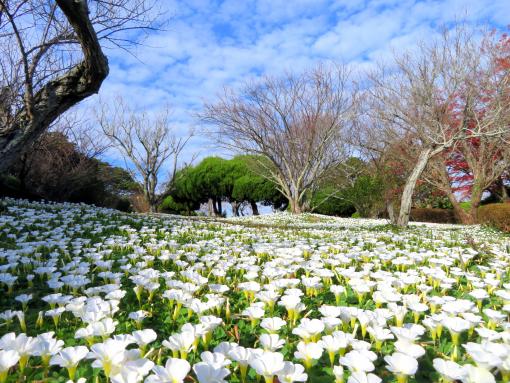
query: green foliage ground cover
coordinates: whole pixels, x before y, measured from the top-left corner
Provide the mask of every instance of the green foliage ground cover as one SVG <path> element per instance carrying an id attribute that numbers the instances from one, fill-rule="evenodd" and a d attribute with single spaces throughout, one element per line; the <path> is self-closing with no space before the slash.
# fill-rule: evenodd
<path id="1" fill-rule="evenodd" d="M 436 382 L 447 377 L 436 360 L 454 360 L 462 381 L 507 381 L 507 359 L 510 354 L 508 317 L 510 290 L 508 270 L 510 244 L 507 236 L 475 226 L 413 225 L 407 230 L 397 230 L 381 220 L 340 219 L 308 214 L 299 217 L 283 214 L 267 217 L 232 219 L 225 222 L 183 218 L 142 216 L 72 204 L 42 204 L 6 200 L 7 211 L 0 214 L 0 280 L 3 296 L 0 302 L 0 353 L 16 347 L 23 358 L 8 369 L 7 382 L 26 381 L 66 382 L 70 371 L 53 363 L 66 347 L 85 346 L 91 353 L 77 363 L 75 381 L 82 377 L 92 382 L 155 382 L 157 367 L 181 358 L 193 366 L 186 381 L 213 382 L 268 381 L 357 382 L 364 377 L 370 382 L 382 381 Z M 36 350 L 43 348 L 43 335 L 53 332 L 52 339 L 64 342 L 50 353 L 46 361 Z M 390 372 L 389 356 L 403 358 L 405 364 Z M 251 356 L 243 379 L 243 363 L 238 354 L 245 349 Z M 265 372 L 260 366 L 262 362 L 282 367 L 285 360 L 288 368 Z M 129 338 L 143 334 L 151 339 L 147 343 Z M 283 322 L 278 329 L 266 325 L 277 318 Z M 178 344 L 181 337 L 193 339 L 192 346 Z M 24 333 L 34 345 L 22 347 Z M 417 369 L 406 370 L 416 360 Z M 19 343 L 6 341 L 14 335 Z"/>

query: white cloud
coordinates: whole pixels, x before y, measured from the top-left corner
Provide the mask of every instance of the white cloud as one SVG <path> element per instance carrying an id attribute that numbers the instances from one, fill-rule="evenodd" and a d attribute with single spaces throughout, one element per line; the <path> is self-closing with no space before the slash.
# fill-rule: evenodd
<path id="1" fill-rule="evenodd" d="M 301 70 L 321 60 L 340 60 L 351 63 L 359 68 L 371 68 L 376 61 L 387 59 L 392 52 L 411 48 L 420 40 L 432 39 L 442 24 L 448 25 L 460 19 L 476 25 L 489 22 L 493 27 L 504 28 L 510 13 L 510 0 L 313 0 L 223 0 L 164 0 L 171 20 L 167 30 L 151 34 L 144 45 L 135 50 L 137 59 L 119 50 L 108 51 L 111 66 L 110 74 L 99 94 L 107 99 L 118 93 L 123 94 L 135 107 L 156 110 L 169 102 L 173 106 L 175 123 L 180 127 L 194 126 L 197 122 L 194 116 L 205 100 L 211 101 L 226 86 L 239 87 L 244 81 L 266 74 L 277 74 L 287 70 Z M 213 140 L 197 136 L 192 147 L 202 149 L 203 157 L 215 149 Z"/>

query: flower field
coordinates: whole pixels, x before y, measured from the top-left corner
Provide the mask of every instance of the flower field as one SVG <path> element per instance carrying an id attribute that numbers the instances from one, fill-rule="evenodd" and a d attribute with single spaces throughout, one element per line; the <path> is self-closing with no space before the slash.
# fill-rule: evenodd
<path id="1" fill-rule="evenodd" d="M 405 382 L 508 382 L 510 378 L 510 281 L 509 277 L 510 237 L 478 227 L 415 224 L 405 231 L 398 231 L 377 220 L 355 220 L 306 215 L 297 217 L 285 214 L 234 219 L 222 222 L 169 216 L 165 217 L 131 215 L 84 205 L 31 203 L 6 199 L 7 208 L 0 217 L 0 382 L 146 382 L 150 383 L 209 382 L 346 382 L 350 383 Z"/>

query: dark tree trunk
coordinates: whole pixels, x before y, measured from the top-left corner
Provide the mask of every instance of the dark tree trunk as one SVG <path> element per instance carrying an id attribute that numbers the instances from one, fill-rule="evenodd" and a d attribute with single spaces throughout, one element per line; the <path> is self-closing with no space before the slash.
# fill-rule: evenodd
<path id="1" fill-rule="evenodd" d="M 465 211 L 457 200 L 453 193 L 447 193 L 447 195 L 453 207 L 454 214 L 458 222 L 464 224 L 470 224 L 474 223 L 470 214 Z"/>
<path id="2" fill-rule="evenodd" d="M 252 214 L 255 215 L 260 215 L 257 204 L 255 203 L 257 202 L 251 201 L 250 200 L 250 205 L 252 210 Z"/>
<path id="3" fill-rule="evenodd" d="M 27 189 L 27 178 L 30 168 L 29 164 L 28 163 L 28 156 L 26 153 L 21 156 L 20 161 L 20 167 L 19 171 L 17 175 L 20 182 L 20 187 L 23 192 Z"/>
<path id="4" fill-rule="evenodd" d="M 470 214 L 472 222 L 473 223 L 477 223 L 478 221 L 478 209 L 480 205 L 484 190 L 482 189 L 480 185 L 475 183 L 472 187 L 471 198 L 471 203 Z"/>
<path id="5" fill-rule="evenodd" d="M 236 201 L 232 201 L 231 204 L 232 208 L 232 212 L 233 216 L 238 217 L 239 215 L 240 204 Z"/>
<path id="6" fill-rule="evenodd" d="M 221 198 L 219 198 L 216 200 L 217 204 L 217 212 L 219 216 L 222 216 L 223 213 L 222 208 L 222 203 Z"/>
<path id="7" fill-rule="evenodd" d="M 510 201 L 510 197 L 508 193 L 507 187 L 505 186 L 504 182 L 502 182 L 501 189 L 501 198 L 502 202 L 508 202 Z"/>
<path id="8" fill-rule="evenodd" d="M 71 107 L 98 91 L 109 70 L 107 59 L 103 53 L 89 16 L 87 1 L 65 0 L 56 0 L 57 4 L 65 15 L 73 29 L 80 44 L 83 55 L 83 61 L 70 69 L 62 75 L 48 82 L 35 94 L 32 99 L 12 116 L 12 122 L 6 126 L 0 126 L 0 172 L 4 172 L 16 161 L 26 148 L 32 143 L 61 115 Z"/>

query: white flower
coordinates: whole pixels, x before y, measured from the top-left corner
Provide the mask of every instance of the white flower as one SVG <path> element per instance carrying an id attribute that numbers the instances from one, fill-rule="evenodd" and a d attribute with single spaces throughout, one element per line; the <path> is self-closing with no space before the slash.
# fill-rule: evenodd
<path id="1" fill-rule="evenodd" d="M 144 376 L 148 374 L 150 370 L 154 367 L 154 363 L 148 359 L 140 358 L 140 354 L 138 350 L 128 350 L 124 352 L 124 360 L 120 366 L 113 366 L 114 368 L 111 374 L 111 379 L 112 383 L 134 383 L 142 381 Z"/>
<path id="2" fill-rule="evenodd" d="M 462 366 L 465 374 L 461 380 L 464 383 L 494 383 L 496 382 L 495 378 L 491 372 L 486 368 L 474 366 L 470 364 Z"/>
<path id="3" fill-rule="evenodd" d="M 36 338 L 28 337 L 26 334 L 22 333 L 16 336 L 15 333 L 11 332 L 4 335 L 0 340 L 0 349 L 17 351 L 21 357 L 31 355 L 35 349 L 37 345 L 38 341 Z"/>
<path id="4" fill-rule="evenodd" d="M 374 326 L 376 327 L 368 327 L 367 330 L 369 334 L 373 336 L 373 338 L 377 341 L 381 341 L 381 342 L 385 340 L 394 339 L 393 335 L 389 329 L 378 326 Z"/>
<path id="5" fill-rule="evenodd" d="M 228 369 L 218 366 L 209 364 L 204 362 L 200 362 L 193 366 L 193 370 L 197 377 L 199 383 L 222 383 L 227 382 L 225 379 L 230 373 Z"/>
<path id="6" fill-rule="evenodd" d="M 214 353 L 207 351 L 201 353 L 201 357 L 202 361 L 213 366 L 218 367 L 224 367 L 228 366 L 231 362 L 230 360 L 226 359 L 225 355 L 221 353 L 215 352 Z"/>
<path id="7" fill-rule="evenodd" d="M 450 382 L 462 379 L 466 373 L 462 366 L 452 361 L 441 359 L 436 357 L 433 361 L 433 365 L 436 371 L 445 379 Z"/>
<path id="8" fill-rule="evenodd" d="M 325 326 L 322 321 L 318 319 L 313 319 L 305 318 L 301 320 L 301 321 L 298 327 L 294 328 L 292 331 L 293 334 L 297 335 L 303 339 L 307 340 L 311 338 L 315 338 L 318 335 L 324 330 Z"/>
<path id="9" fill-rule="evenodd" d="M 0 376 L 2 373 L 6 373 L 9 369 L 17 364 L 20 358 L 20 357 L 19 353 L 13 350 L 0 350 Z"/>
<path id="10" fill-rule="evenodd" d="M 220 353 L 226 356 L 228 356 L 231 350 L 235 349 L 236 348 L 240 346 L 236 343 L 230 342 L 221 342 L 221 343 L 217 345 L 214 349 L 215 354 L 216 353 Z"/>
<path id="11" fill-rule="evenodd" d="M 157 339 L 157 335 L 155 331 L 151 329 L 143 329 L 145 330 L 141 330 L 135 331 L 131 334 L 133 337 L 136 343 L 141 346 L 144 346 L 156 340 Z"/>
<path id="12" fill-rule="evenodd" d="M 285 344 L 285 340 L 278 338 L 280 337 L 276 334 L 262 334 L 259 339 L 260 343 L 265 351 L 276 351 L 281 348 Z"/>
<path id="13" fill-rule="evenodd" d="M 345 333 L 342 331 L 336 331 L 332 333 L 332 335 L 339 346 L 339 349 L 343 349 L 347 348 L 352 341 L 353 340 L 353 336 L 351 334 Z"/>
<path id="14" fill-rule="evenodd" d="M 42 357 L 47 362 L 49 361 L 49 357 L 59 352 L 64 346 L 64 341 L 53 338 L 54 334 L 52 331 L 47 333 L 39 334 L 37 337 L 37 343 L 32 353 L 33 355 Z"/>
<path id="15" fill-rule="evenodd" d="M 120 370 L 125 357 L 124 353 L 126 345 L 120 341 L 112 339 L 108 339 L 103 343 L 97 343 L 92 346 L 88 355 L 87 358 L 94 359 L 91 367 L 103 369 L 104 373 L 108 378 L 112 374 L 112 370 Z"/>
<path id="16" fill-rule="evenodd" d="M 155 366 L 152 368 L 153 374 L 149 376 L 145 379 L 145 383 L 182 383 L 189 372 L 191 368 L 190 364 L 186 360 L 175 358 L 170 358 L 165 362 L 165 367 L 159 366 Z"/>
<path id="17" fill-rule="evenodd" d="M 325 317 L 338 317 L 341 315 L 341 311 L 340 307 L 337 306 L 323 305 L 319 308 L 319 312 Z"/>
<path id="18" fill-rule="evenodd" d="M 59 351 L 57 355 L 53 356 L 50 361 L 50 365 L 57 365 L 63 368 L 67 368 L 77 366 L 80 361 L 86 357 L 89 351 L 87 347 L 81 346 L 74 347 L 67 347 Z"/>
<path id="19" fill-rule="evenodd" d="M 397 352 L 403 353 L 412 357 L 416 359 L 421 357 L 426 353 L 425 349 L 421 346 L 406 340 L 400 340 L 394 343 L 394 345 Z"/>
<path id="20" fill-rule="evenodd" d="M 81 346 L 77 346 L 75 347 L 67 347 L 61 350 L 57 354 L 52 357 L 50 361 L 50 365 L 57 365 L 68 370 L 70 380 L 73 380 L 79 362 L 87 356 L 89 351 L 87 347 Z"/>
<path id="21" fill-rule="evenodd" d="M 282 370 L 277 373 L 278 379 L 281 383 L 304 382 L 307 380 L 308 376 L 304 371 L 304 367 L 300 364 L 295 364 L 291 362 L 285 362 Z"/>
<path id="22" fill-rule="evenodd" d="M 270 333 L 275 333 L 279 331 L 282 327 L 286 325 L 285 321 L 279 317 L 275 317 L 271 318 L 263 318 L 259 326 L 266 330 Z"/>
<path id="23" fill-rule="evenodd" d="M 297 351 L 293 354 L 296 359 L 304 360 L 305 366 L 309 367 L 312 360 L 317 360 L 321 357 L 323 352 L 323 348 L 317 343 L 307 343 L 300 341 L 297 346 Z"/>
<path id="24" fill-rule="evenodd" d="M 355 350 L 348 352 L 343 358 L 342 356 L 339 360 L 340 364 L 348 368 L 352 372 L 360 371 L 363 372 L 369 372 L 374 371 L 375 367 L 371 360 L 365 355 L 362 352 Z"/>
<path id="25" fill-rule="evenodd" d="M 329 335 L 322 337 L 322 338 L 318 343 L 322 348 L 329 352 L 335 353 L 339 351 L 342 345 L 342 343 L 337 341 L 338 340 L 334 336 Z"/>
<path id="26" fill-rule="evenodd" d="M 245 316 L 252 320 L 262 318 L 264 315 L 264 311 L 261 307 L 251 306 L 242 311 L 241 315 Z"/>
<path id="27" fill-rule="evenodd" d="M 250 363 L 251 367 L 255 370 L 257 374 L 262 376 L 266 378 L 271 378 L 284 368 L 284 363 L 282 354 L 278 352 L 267 352 L 263 352 L 263 353 L 259 355 L 253 355 L 253 356 L 249 363 Z"/>
<path id="28" fill-rule="evenodd" d="M 489 298 L 489 295 L 486 290 L 482 289 L 474 289 L 468 294 L 477 300 L 481 300 Z"/>
<path id="29" fill-rule="evenodd" d="M 334 366 L 333 369 L 333 373 L 335 377 L 335 381 L 336 383 L 343 382 L 344 380 L 344 368 L 341 366 Z"/>
<path id="30" fill-rule="evenodd" d="M 458 317 L 445 317 L 442 322 L 443 326 L 444 326 L 450 331 L 453 333 L 459 334 L 460 333 L 468 330 L 471 326 L 470 322 L 462 318 Z"/>
<path id="31" fill-rule="evenodd" d="M 347 381 L 347 383 L 379 383 L 383 380 L 376 375 L 372 373 L 368 373 L 359 371 L 357 372 L 353 372 L 349 377 Z"/>
<path id="32" fill-rule="evenodd" d="M 424 334 L 425 330 L 424 326 L 413 324 L 405 324 L 404 327 L 391 327 L 391 330 L 396 336 L 399 340 L 406 340 L 410 342 L 415 342 Z"/>
<path id="33" fill-rule="evenodd" d="M 193 346 L 194 339 L 194 334 L 190 333 L 180 333 L 172 335 L 169 339 L 162 342 L 162 345 L 168 348 L 173 351 L 180 351 L 186 353 L 190 352 Z"/>
<path id="34" fill-rule="evenodd" d="M 387 369 L 397 375 L 397 376 L 402 375 L 407 376 L 415 374 L 418 368 L 418 363 L 416 359 L 408 355 L 398 352 L 384 357 L 384 359 L 387 364 Z"/>
<path id="35" fill-rule="evenodd" d="M 242 346 L 238 346 L 230 349 L 229 353 L 228 351 L 228 356 L 233 360 L 237 362 L 241 365 L 247 365 L 249 362 L 253 354 L 251 350 L 243 347 Z"/>

